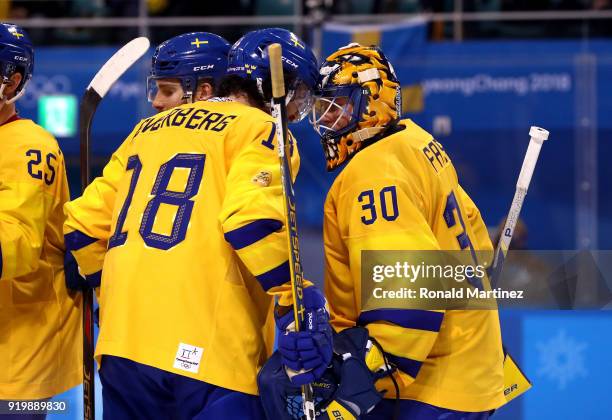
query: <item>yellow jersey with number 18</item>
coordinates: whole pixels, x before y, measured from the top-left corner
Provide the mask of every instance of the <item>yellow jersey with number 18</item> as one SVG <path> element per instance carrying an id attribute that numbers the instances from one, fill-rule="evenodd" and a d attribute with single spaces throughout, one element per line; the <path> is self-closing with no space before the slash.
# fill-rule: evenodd
<path id="1" fill-rule="evenodd" d="M 256 374 L 269 355 L 270 348 L 262 331 L 272 305 L 271 295 L 279 295 L 283 301 L 290 302 L 291 293 L 281 180 L 274 118 L 259 110 L 236 102 L 205 101 L 181 106 L 146 119 L 139 123 L 114 155 L 101 176 L 89 186 L 82 197 L 66 205 L 67 219 L 65 230 L 67 242 L 85 275 L 94 275 L 102 269 L 100 297 L 100 333 L 95 355 L 114 355 L 226 388 L 257 395 Z M 297 174 L 299 159 L 296 148 L 292 158 L 293 173 Z"/>

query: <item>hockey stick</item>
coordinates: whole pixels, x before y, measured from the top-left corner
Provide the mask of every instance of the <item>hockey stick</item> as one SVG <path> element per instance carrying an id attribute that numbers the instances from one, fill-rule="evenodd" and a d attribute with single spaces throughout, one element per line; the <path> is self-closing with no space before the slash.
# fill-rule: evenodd
<path id="1" fill-rule="evenodd" d="M 94 77 L 85 92 L 80 104 L 79 128 L 80 144 L 81 185 L 83 192 L 91 181 L 90 168 L 90 152 L 89 148 L 91 124 L 98 105 L 112 86 L 148 49 L 150 44 L 148 38 L 140 37 L 129 42 L 119 50 L 105 63 Z M 93 289 L 83 291 L 83 415 L 85 420 L 95 420 L 94 381 L 94 337 L 93 314 Z"/>
<path id="2" fill-rule="evenodd" d="M 492 286 L 493 288 L 500 277 L 504 261 L 508 251 L 515 227 L 519 217 L 539 155 L 543 142 L 548 139 L 549 133 L 547 130 L 534 126 L 532 126 L 529 133 L 531 138 L 522 166 L 516 186 L 515 194 L 503 230 L 496 248 L 492 269 Z"/>
<path id="3" fill-rule="evenodd" d="M 290 267 L 294 312 L 295 326 L 297 332 L 303 328 L 305 310 L 303 302 L 303 273 L 300 255 L 299 242 L 297 227 L 296 210 L 290 162 L 290 147 L 288 139 L 286 100 L 282 62 L 282 52 L 280 44 L 271 44 L 268 49 L 271 73 L 273 105 L 273 114 L 276 120 L 276 126 L 279 149 L 279 156 L 285 208 L 285 225 L 288 229 L 287 242 L 290 259 Z M 315 409 L 312 386 L 310 384 L 302 386 L 303 409 L 306 420 L 315 420 Z"/>
<path id="4" fill-rule="evenodd" d="M 532 126 L 529 133 L 531 138 L 522 166 L 516 186 L 516 190 L 505 225 L 496 248 L 495 254 L 492 266 L 491 289 L 495 287 L 500 278 L 502 267 L 509 248 L 513 233 L 520 214 L 543 142 L 547 140 L 549 135 L 548 131 L 538 127 Z M 532 387 L 530 382 L 504 347 L 504 393 L 507 403 L 522 394 Z"/>

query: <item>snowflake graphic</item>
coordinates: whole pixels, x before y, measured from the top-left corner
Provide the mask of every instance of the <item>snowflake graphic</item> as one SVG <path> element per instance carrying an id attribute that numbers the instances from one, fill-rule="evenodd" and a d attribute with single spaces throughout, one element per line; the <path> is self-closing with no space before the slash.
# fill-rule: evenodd
<path id="1" fill-rule="evenodd" d="M 563 390 L 568 383 L 578 378 L 587 376 L 587 371 L 584 364 L 585 360 L 583 352 L 588 346 L 586 343 L 577 341 L 566 334 L 565 330 L 560 329 L 555 337 L 550 338 L 547 342 L 538 342 L 536 346 L 539 352 L 540 367 L 538 371 L 538 376 L 543 376 L 557 383 L 559 390 Z"/>

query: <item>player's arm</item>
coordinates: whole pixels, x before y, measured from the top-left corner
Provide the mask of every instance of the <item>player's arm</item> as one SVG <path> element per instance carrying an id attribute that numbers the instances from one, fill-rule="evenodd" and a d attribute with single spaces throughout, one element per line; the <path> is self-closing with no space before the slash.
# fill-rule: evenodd
<path id="1" fill-rule="evenodd" d="M 479 210 L 473 201 L 464 190 L 461 186 L 458 186 L 458 200 L 461 202 L 465 209 L 466 221 L 471 227 L 472 233 L 470 237 L 476 250 L 487 251 L 492 251 L 493 247 L 490 239 L 486 225 Z"/>
<path id="2" fill-rule="evenodd" d="M 127 153 L 131 136 L 117 149 L 104 169 L 102 176 L 97 178 L 87 187 L 82 196 L 65 204 L 64 209 L 67 218 L 64 224 L 64 233 L 66 248 L 77 261 L 81 274 L 86 277 L 88 285 L 95 287 L 99 285 L 101 273 L 111 231 L 113 209 L 116 198 L 118 185 L 126 171 Z"/>
<path id="3" fill-rule="evenodd" d="M 44 234 L 49 214 L 56 200 L 63 195 L 62 187 L 67 190 L 63 157 L 58 147 L 49 147 L 27 144 L 15 149 L 15 152 L 1 157 L 0 176 L 0 279 L 19 277 L 37 271 L 44 238 Z"/>
<path id="4" fill-rule="evenodd" d="M 310 328 L 306 331 L 295 332 L 291 280 L 287 242 L 288 235 L 284 221 L 284 201 L 277 147 L 276 128 L 271 120 L 258 123 L 242 124 L 238 128 L 252 128 L 246 133 L 239 133 L 243 142 L 230 164 L 226 187 L 226 194 L 220 215 L 220 222 L 227 240 L 245 265 L 256 278 L 266 292 L 278 297 L 275 309 L 275 319 L 278 330 L 285 332 L 279 337 L 278 346 L 284 365 L 296 372 L 305 371 L 290 378 L 295 385 L 303 385 L 317 379 L 324 371 L 331 358 L 331 328 L 323 294 L 308 282 L 304 281 L 303 301 L 306 318 L 310 320 Z M 293 147 L 291 161 L 293 177 L 298 173 L 299 159 L 297 148 Z"/>
<path id="5" fill-rule="evenodd" d="M 272 121 L 256 120 L 249 124 L 236 124 L 231 135 L 245 138 L 241 141 L 234 138 L 231 143 L 238 145 L 235 152 L 229 151 L 231 161 L 227 178 L 226 194 L 219 219 L 227 242 L 232 246 L 243 263 L 257 279 L 264 290 L 268 293 L 279 296 L 281 305 L 291 305 L 291 290 L 286 228 L 284 224 L 284 205 L 276 137 L 276 128 Z M 293 177 L 296 177 L 299 167 L 299 155 L 295 147 L 291 160 Z M 238 133 L 239 128 L 248 131 Z"/>
<path id="6" fill-rule="evenodd" d="M 361 251 L 366 250 L 438 250 L 439 246 L 414 196 L 407 192 L 409 188 L 402 182 L 396 182 L 385 179 L 373 180 L 353 184 L 344 190 L 340 196 L 332 197 L 326 204 L 325 250 L 326 254 L 326 292 L 332 316 L 332 324 L 337 331 L 355 325 L 364 326 L 389 355 L 389 359 L 403 373 L 402 380 L 408 384 L 414 380 L 436 341 L 444 316 L 444 311 L 390 308 L 382 306 L 365 311 L 354 302 L 361 302 L 362 296 L 355 296 L 355 283 L 364 291 L 366 279 L 361 279 Z"/>

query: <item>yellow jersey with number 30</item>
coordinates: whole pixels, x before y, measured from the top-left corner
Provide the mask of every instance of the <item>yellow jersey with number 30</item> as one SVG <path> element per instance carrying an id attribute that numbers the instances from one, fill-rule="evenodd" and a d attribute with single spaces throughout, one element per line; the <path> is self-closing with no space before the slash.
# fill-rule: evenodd
<path id="1" fill-rule="evenodd" d="M 385 308 L 363 311 L 361 299 L 361 250 L 458 250 L 470 247 L 476 250 L 493 250 L 485 225 L 476 206 L 460 186 L 452 163 L 442 147 L 431 135 L 409 120 L 402 120 L 403 130 L 391 134 L 358 152 L 337 177 L 329 192 L 325 205 L 324 234 L 326 265 L 325 289 L 334 328 L 339 330 L 356 325 L 367 326 L 371 336 L 377 339 L 399 369 L 400 398 L 418 400 L 432 405 L 461 411 L 478 412 L 496 408 L 505 403 L 503 391 L 503 357 L 498 313 L 494 310 L 432 310 Z M 394 386 L 386 379 L 377 385 L 387 390 L 386 398 L 395 398 Z"/>
<path id="2" fill-rule="evenodd" d="M 256 374 L 270 353 L 264 326 L 271 309 L 271 295 L 278 295 L 284 302 L 290 302 L 291 293 L 280 169 L 274 119 L 260 110 L 236 102 L 205 101 L 181 106 L 146 119 L 139 123 L 116 152 L 100 177 L 89 186 L 82 197 L 66 205 L 68 218 L 65 228 L 67 243 L 85 275 L 95 275 L 102 269 L 100 297 L 100 332 L 95 355 L 113 355 L 238 391 L 257 395 Z M 297 174 L 299 158 L 296 148 L 292 158 L 293 173 Z"/>

